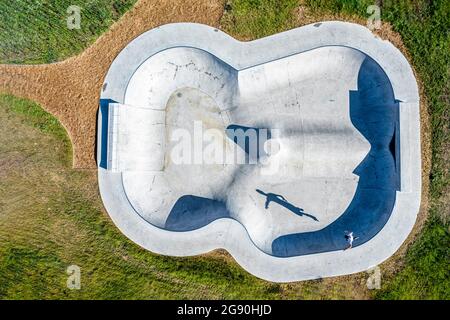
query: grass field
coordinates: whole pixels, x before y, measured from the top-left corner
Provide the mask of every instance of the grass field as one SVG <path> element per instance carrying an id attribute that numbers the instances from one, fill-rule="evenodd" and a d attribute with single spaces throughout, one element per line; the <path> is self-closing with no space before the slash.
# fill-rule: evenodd
<path id="1" fill-rule="evenodd" d="M 111 24 L 115 21 L 134 4 L 137 0 L 17 0 L 13 1 L 0 1 L 0 63 L 49 63 L 62 60 L 68 57 L 81 52 L 96 40 L 100 34 L 107 30 Z M 67 25 L 67 19 L 74 14 L 66 12 L 70 6 L 80 6 L 80 29 L 69 29 Z"/>
<path id="2" fill-rule="evenodd" d="M 431 176 L 430 217 L 421 235 L 408 251 L 403 267 L 393 275 L 382 279 L 382 290 L 368 291 L 365 286 L 366 274 L 290 284 L 273 284 L 255 278 L 243 270 L 226 254 L 219 252 L 195 258 L 174 258 L 158 256 L 139 248 L 120 233 L 105 213 L 98 193 L 96 171 L 71 170 L 71 146 L 64 130 L 55 119 L 33 102 L 6 95 L 0 97 L 0 298 L 114 299 L 167 298 L 244 298 L 285 299 L 314 298 L 445 299 L 450 299 L 449 174 L 449 126 L 450 9 L 445 0 L 435 1 L 383 1 L 382 19 L 390 22 L 401 35 L 424 86 L 431 117 L 433 166 Z M 135 2 L 126 0 L 62 1 L 26 0 L 0 6 L 0 62 L 17 63 L 40 63 L 57 61 L 80 52 L 91 43 Z M 298 0 L 235 0 L 226 2 L 222 25 L 224 30 L 243 39 L 257 38 L 294 27 L 297 19 Z M 355 14 L 366 18 L 366 7 L 374 1 L 311 0 L 302 2 L 311 14 L 319 16 L 329 13 Z M 68 3 L 83 6 L 87 19 L 81 30 L 71 31 L 65 26 Z M 81 267 L 82 290 L 68 290 L 66 268 L 73 263 Z"/>

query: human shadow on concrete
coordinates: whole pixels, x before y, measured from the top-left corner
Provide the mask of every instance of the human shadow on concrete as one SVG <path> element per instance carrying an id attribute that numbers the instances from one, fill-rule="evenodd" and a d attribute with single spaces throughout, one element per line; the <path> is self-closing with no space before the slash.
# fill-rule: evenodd
<path id="1" fill-rule="evenodd" d="M 310 214 L 306 213 L 303 209 L 296 206 L 287 201 L 287 199 L 283 196 L 278 194 L 270 193 L 266 193 L 259 189 L 256 189 L 256 192 L 266 197 L 265 208 L 266 209 L 270 208 L 269 207 L 270 202 L 274 202 L 294 213 L 300 216 L 305 216 L 310 218 L 316 221 L 319 221 L 316 217 Z"/>
<path id="2" fill-rule="evenodd" d="M 382 69 L 373 59 L 366 57 L 360 68 L 358 75 L 357 91 L 350 91 L 350 117 L 353 124 L 369 142 L 371 146 L 369 153 L 356 168 L 353 173 L 359 176 L 359 180 L 354 197 L 349 205 L 339 218 L 323 229 L 312 232 L 291 234 L 278 237 L 272 244 L 272 254 L 281 257 L 289 257 L 344 249 L 346 245 L 344 230 L 351 230 L 358 239 L 353 243 L 353 248 L 368 241 L 373 237 L 383 228 L 390 216 L 393 209 L 396 197 L 396 192 L 399 188 L 399 135 L 394 132 L 399 132 L 398 113 L 399 105 L 394 96 L 392 87 L 388 78 Z"/>
<path id="3" fill-rule="evenodd" d="M 274 240 L 272 244 L 272 255 L 280 257 L 287 257 L 339 250 L 343 250 L 347 244 L 343 235 L 345 230 L 351 230 L 358 239 L 354 240 L 353 247 L 358 246 L 368 241 L 382 229 L 391 215 L 400 183 L 399 176 L 399 129 L 398 114 L 399 104 L 395 99 L 389 79 L 379 65 L 367 56 L 359 71 L 358 78 L 358 87 L 356 91 L 350 91 L 350 117 L 353 124 L 370 143 L 371 148 L 368 154 L 352 173 L 360 176 L 354 197 L 349 205 L 338 219 L 326 227 L 318 231 L 292 234 L 281 236 Z M 173 207 L 166 222 L 165 228 L 172 231 L 188 231 L 200 228 L 219 218 L 231 218 L 223 202 L 191 195 L 187 195 L 180 198 Z M 269 202 L 274 202 L 285 207 L 295 213 L 300 213 L 299 209 L 274 193 Z"/>
<path id="4" fill-rule="evenodd" d="M 225 204 L 221 201 L 190 195 L 186 195 L 179 198 L 171 210 L 165 224 L 165 229 L 172 231 L 191 231 L 203 227 L 217 219 L 222 218 L 230 217 L 229 211 L 227 209 Z"/>

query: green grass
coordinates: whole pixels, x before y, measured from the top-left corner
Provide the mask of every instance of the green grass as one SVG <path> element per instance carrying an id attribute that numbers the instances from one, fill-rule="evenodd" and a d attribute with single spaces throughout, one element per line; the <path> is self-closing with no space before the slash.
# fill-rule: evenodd
<path id="1" fill-rule="evenodd" d="M 115 21 L 134 4 L 137 0 L 14 0 L 14 1 L 0 1 L 0 63 L 48 63 L 62 60 L 81 52 L 96 40 L 100 34 L 107 30 L 111 24 Z M 66 10 L 72 5 L 81 7 L 81 29 L 74 29 L 70 30 L 67 26 L 67 19 L 69 15 Z"/>
<path id="2" fill-rule="evenodd" d="M 259 38 L 287 30 L 293 27 L 295 20 L 293 14 L 294 10 L 298 8 L 299 0 L 235 0 L 233 1 L 228 1 L 225 7 L 225 12 L 221 24 L 225 31 L 238 37 L 245 40 Z"/>
<path id="3" fill-rule="evenodd" d="M 409 251 L 406 260 L 406 264 L 403 270 L 398 273 L 392 280 L 383 285 L 382 290 L 376 293 L 375 297 L 381 299 L 450 299 L 450 272 L 449 268 L 450 254 L 450 237 L 448 227 L 445 226 L 433 216 L 428 223 L 422 236 Z"/>
<path id="4" fill-rule="evenodd" d="M 2 103 L 9 106 L 11 112 L 21 116 L 22 122 L 28 125 L 36 128 L 43 133 L 50 134 L 56 138 L 67 148 L 71 148 L 71 144 L 66 132 L 57 119 L 53 116 L 41 108 L 25 99 L 18 99 L 11 95 L 4 95 L 0 97 Z"/>
<path id="5" fill-rule="evenodd" d="M 425 227 L 423 233 L 407 254 L 405 267 L 392 279 L 384 284 L 381 291 L 375 294 L 375 298 L 400 299 L 450 299 L 450 241 L 448 204 L 450 200 L 449 193 L 450 178 L 448 172 L 450 136 L 449 131 L 450 119 L 449 115 L 450 95 L 450 7 L 447 0 L 437 0 L 431 1 L 419 0 L 409 1 L 403 0 L 391 1 L 382 1 L 381 12 L 381 19 L 391 23 L 393 27 L 402 37 L 403 41 L 411 56 L 413 64 L 423 82 L 431 119 L 432 149 L 432 168 L 430 178 L 430 214 L 430 218 Z M 315 14 L 331 12 L 336 13 L 358 14 L 363 17 L 367 17 L 366 8 L 374 1 L 308 0 L 307 3 Z"/>

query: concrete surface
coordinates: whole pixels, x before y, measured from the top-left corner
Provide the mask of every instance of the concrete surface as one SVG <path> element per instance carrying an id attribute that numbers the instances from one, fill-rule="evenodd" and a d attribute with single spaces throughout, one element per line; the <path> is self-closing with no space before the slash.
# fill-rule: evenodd
<path id="1" fill-rule="evenodd" d="M 132 41 L 115 59 L 106 77 L 101 99 L 98 123 L 98 154 L 100 191 L 107 211 L 124 234 L 143 247 L 157 253 L 179 256 L 195 255 L 219 248 L 227 249 L 245 269 L 259 277 L 273 281 L 293 281 L 346 274 L 366 270 L 382 262 L 396 251 L 413 227 L 420 203 L 420 182 L 419 99 L 414 75 L 405 58 L 388 42 L 378 39 L 366 28 L 351 23 L 325 22 L 299 28 L 251 42 L 240 42 L 211 27 L 187 23 L 165 25 L 147 32 Z M 198 145 L 194 140 L 189 163 L 178 163 L 175 158 L 180 132 L 196 139 L 199 129 L 214 134 Z M 268 131 L 269 135 L 263 139 L 254 156 L 247 154 L 250 150 L 231 136 L 236 128 L 250 134 L 253 127 L 259 133 Z M 353 250 L 342 251 L 346 244 L 344 230 L 352 230 L 357 238 Z M 235 155 L 244 162 L 227 162 L 227 155 Z M 224 152 L 222 158 L 204 150 L 220 150 Z M 275 145 L 274 153 L 266 148 Z"/>

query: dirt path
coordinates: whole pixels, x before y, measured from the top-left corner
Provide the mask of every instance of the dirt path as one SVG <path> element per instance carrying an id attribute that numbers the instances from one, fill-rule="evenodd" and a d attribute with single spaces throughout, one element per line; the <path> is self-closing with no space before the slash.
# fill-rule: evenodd
<path id="1" fill-rule="evenodd" d="M 40 104 L 49 112 L 56 116 L 66 129 L 73 144 L 73 167 L 78 168 L 96 168 L 94 154 L 96 122 L 96 115 L 102 83 L 110 64 L 119 52 L 134 38 L 143 32 L 163 24 L 174 22 L 196 22 L 218 27 L 224 6 L 223 0 L 191 0 L 187 1 L 171 0 L 141 0 L 92 45 L 81 54 L 58 63 L 42 65 L 0 65 L 0 93 L 8 93 L 33 100 Z"/>

